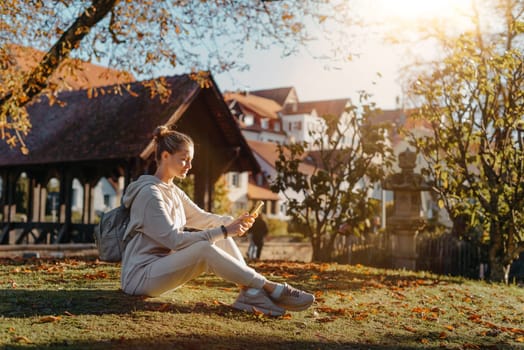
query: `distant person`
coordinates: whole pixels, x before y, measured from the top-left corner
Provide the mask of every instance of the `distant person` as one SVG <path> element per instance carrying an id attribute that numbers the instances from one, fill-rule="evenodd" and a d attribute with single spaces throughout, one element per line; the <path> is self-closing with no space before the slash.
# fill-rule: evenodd
<path id="1" fill-rule="evenodd" d="M 251 239 L 254 249 L 252 249 L 250 258 L 254 260 L 259 260 L 260 258 L 265 239 L 268 233 L 268 227 L 264 219 L 262 214 L 255 219 L 255 221 L 253 225 L 249 231 L 251 234 Z"/>
<path id="2" fill-rule="evenodd" d="M 248 231 L 246 235 L 248 239 L 248 249 L 246 255 L 247 259 L 250 260 L 254 260 L 256 257 L 256 252 L 257 248 L 253 240 L 253 234 L 250 229 L 250 231 Z"/>
<path id="3" fill-rule="evenodd" d="M 211 272 L 224 279 L 240 286 L 240 294 L 231 307 L 253 313 L 262 312 L 267 315 L 278 316 L 283 315 L 285 310 L 296 311 L 306 310 L 315 300 L 312 294 L 296 289 L 286 284 L 271 281 L 246 264 L 235 242 L 230 238 L 244 235 L 254 223 L 256 215 L 244 214 L 237 218 L 212 214 L 201 209 L 178 187 L 173 182 L 174 178 L 184 179 L 192 166 L 194 151 L 194 143 L 187 135 L 169 129 L 165 126 L 159 126 L 154 133 L 155 159 L 157 163 L 157 169 L 154 175 L 142 175 L 127 187 L 123 200 L 124 205 L 130 209 L 130 219 L 126 234 L 132 236 L 124 251 L 122 260 L 121 283 L 123 292 L 133 295 L 157 296 L 180 287 L 187 282 L 206 272 Z M 199 231 L 186 231 L 185 227 L 195 229 Z"/>

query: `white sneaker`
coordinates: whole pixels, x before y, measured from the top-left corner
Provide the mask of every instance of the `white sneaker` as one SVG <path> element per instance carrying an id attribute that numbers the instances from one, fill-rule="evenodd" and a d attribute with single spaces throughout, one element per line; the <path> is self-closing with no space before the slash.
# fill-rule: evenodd
<path id="1" fill-rule="evenodd" d="M 292 287 L 285 283 L 283 283 L 284 288 L 281 295 L 277 298 L 270 297 L 276 305 L 288 310 L 293 311 L 301 311 L 305 310 L 310 307 L 315 300 L 314 295 Z"/>
<path id="2" fill-rule="evenodd" d="M 262 312 L 266 315 L 273 316 L 282 316 L 286 310 L 274 304 L 272 300 L 268 296 L 264 290 L 260 289 L 252 289 L 246 290 L 242 289 L 236 301 L 232 305 L 233 308 L 254 313 L 258 312 Z"/>

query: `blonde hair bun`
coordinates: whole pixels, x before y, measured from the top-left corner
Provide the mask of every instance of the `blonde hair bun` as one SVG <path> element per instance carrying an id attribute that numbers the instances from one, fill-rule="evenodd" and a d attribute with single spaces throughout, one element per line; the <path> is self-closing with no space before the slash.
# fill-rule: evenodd
<path id="1" fill-rule="evenodd" d="M 157 141 L 161 138 L 167 135 L 169 132 L 170 131 L 168 127 L 164 125 L 161 125 L 157 127 L 153 133 L 153 136 L 156 141 Z"/>

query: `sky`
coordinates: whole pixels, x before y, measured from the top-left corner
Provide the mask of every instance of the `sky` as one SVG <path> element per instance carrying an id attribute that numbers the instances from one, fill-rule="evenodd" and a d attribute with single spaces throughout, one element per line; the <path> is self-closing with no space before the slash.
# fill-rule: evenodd
<path id="1" fill-rule="evenodd" d="M 365 90 L 373 95 L 372 99 L 381 109 L 392 109 L 396 107 L 396 98 L 402 96 L 399 79 L 398 70 L 403 64 L 399 50 L 376 43 L 363 46 L 361 56 L 350 62 L 340 63 L 334 66 L 330 63 L 318 58 L 313 58 L 309 53 L 303 52 L 301 54 L 282 58 L 278 51 L 254 51 L 247 54 L 245 59 L 251 67 L 248 71 L 239 72 L 233 71 L 220 74 L 213 76 L 222 92 L 234 90 L 253 90 L 294 86 L 300 101 L 306 101 L 348 98 L 355 100 L 358 96 L 358 90 Z"/>
<path id="2" fill-rule="evenodd" d="M 397 99 L 403 100 L 399 69 L 410 62 L 405 57 L 405 51 L 400 48 L 389 45 L 378 39 L 367 41 L 358 48 L 360 55 L 350 62 L 337 63 L 335 67 L 320 59 L 313 58 L 311 54 L 303 50 L 300 54 L 281 58 L 279 48 L 269 51 L 251 51 L 246 54 L 245 60 L 251 68 L 246 71 L 232 71 L 213 75 L 221 91 L 244 90 L 253 90 L 293 86 L 296 90 L 300 101 L 324 100 L 329 99 L 350 98 L 357 103 L 359 89 L 372 94 L 371 100 L 381 109 L 394 109 L 398 107 Z M 429 20 L 436 16 L 445 19 L 447 26 L 461 26 L 460 13 L 466 10 L 470 5 L 471 0 L 361 0 L 361 14 L 373 21 L 396 21 L 408 23 Z M 324 47 L 327 43 L 315 43 L 319 47 Z"/>

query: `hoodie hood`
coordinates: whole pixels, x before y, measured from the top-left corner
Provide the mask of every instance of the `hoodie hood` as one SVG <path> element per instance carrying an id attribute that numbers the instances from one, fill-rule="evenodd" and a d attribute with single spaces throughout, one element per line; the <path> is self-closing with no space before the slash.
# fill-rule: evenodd
<path id="1" fill-rule="evenodd" d="M 133 202 L 141 190 L 144 188 L 152 185 L 169 186 L 169 184 L 164 183 L 157 177 L 153 175 L 141 175 L 137 180 L 129 184 L 125 191 L 122 201 L 126 208 L 130 208 Z"/>

